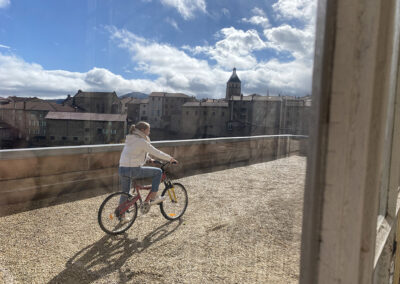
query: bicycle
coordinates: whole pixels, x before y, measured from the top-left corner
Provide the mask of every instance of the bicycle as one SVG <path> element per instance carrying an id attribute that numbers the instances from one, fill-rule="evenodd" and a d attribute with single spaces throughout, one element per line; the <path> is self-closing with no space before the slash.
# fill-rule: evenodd
<path id="1" fill-rule="evenodd" d="M 132 194 L 124 192 L 119 192 L 113 193 L 106 197 L 100 206 L 98 213 L 98 222 L 102 230 L 108 234 L 115 235 L 123 233 L 131 227 L 136 220 L 139 208 L 142 214 L 145 214 L 149 212 L 150 208 L 148 201 L 151 188 L 151 185 L 140 185 L 133 181 Z M 180 219 L 185 212 L 188 205 L 188 196 L 185 188 L 182 184 L 171 181 L 165 168 L 172 163 L 170 162 L 163 163 L 155 160 L 155 163 L 161 165 L 162 175 L 161 184 L 164 184 L 164 188 L 162 191 L 161 196 L 166 196 L 167 198 L 163 202 L 159 204 L 161 213 L 166 219 L 172 221 Z M 149 192 L 144 202 L 139 190 L 148 190 Z M 121 222 L 122 217 L 129 218 L 129 221 L 125 223 Z"/>

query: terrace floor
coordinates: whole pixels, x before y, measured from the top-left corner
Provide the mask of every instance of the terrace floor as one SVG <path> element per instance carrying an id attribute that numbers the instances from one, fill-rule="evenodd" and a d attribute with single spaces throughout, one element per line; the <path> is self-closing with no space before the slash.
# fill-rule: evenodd
<path id="1" fill-rule="evenodd" d="M 189 191 L 189 206 L 181 222 L 169 222 L 161 216 L 158 206 L 151 209 L 147 215 L 139 215 L 135 223 L 124 235 L 112 237 L 104 234 L 97 224 L 97 209 L 106 195 L 16 214 L 0 218 L 0 283 L 192 283 L 298 283 L 301 227 L 306 158 L 293 156 L 269 162 L 188 177 L 179 180 Z"/>

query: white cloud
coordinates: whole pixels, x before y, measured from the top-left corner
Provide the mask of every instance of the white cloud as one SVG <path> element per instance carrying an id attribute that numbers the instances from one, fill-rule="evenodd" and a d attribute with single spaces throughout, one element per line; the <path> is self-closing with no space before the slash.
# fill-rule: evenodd
<path id="1" fill-rule="evenodd" d="M 256 7 L 252 9 L 252 13 L 255 15 L 261 16 L 265 16 L 265 12 L 261 9 L 257 7 Z"/>
<path id="2" fill-rule="evenodd" d="M 260 16 L 253 16 L 249 19 L 245 18 L 242 18 L 242 21 L 245 22 L 250 23 L 255 25 L 259 25 L 263 27 L 264 28 L 268 28 L 270 25 L 268 18 Z"/>
<path id="3" fill-rule="evenodd" d="M 174 19 L 167 17 L 169 18 L 167 18 L 164 20 L 178 31 L 181 31 L 178 25 Z"/>
<path id="4" fill-rule="evenodd" d="M 178 10 L 178 11 L 185 20 L 190 20 L 188 19 L 194 18 L 194 14 L 197 10 L 201 12 L 206 13 L 206 4 L 205 0 L 161 0 L 162 5 L 170 6 Z"/>
<path id="5" fill-rule="evenodd" d="M 198 59 L 191 57 L 183 51 L 170 45 L 153 42 L 137 36 L 125 30 L 120 30 L 113 28 L 109 28 L 112 38 L 118 42 L 120 47 L 128 50 L 131 55 L 132 61 L 136 63 L 138 69 L 146 73 L 158 76 L 157 82 L 163 88 L 158 90 L 166 89 L 182 92 L 191 95 L 214 95 L 214 87 L 220 85 L 222 89 L 224 86 L 220 81 L 222 76 L 222 83 L 229 76 L 227 72 L 210 67 L 207 61 Z M 157 92 L 157 89 L 152 90 Z"/>
<path id="6" fill-rule="evenodd" d="M 194 48 L 185 48 L 196 54 L 202 53 L 206 54 L 216 61 L 219 66 L 224 69 L 229 69 L 235 66 L 240 69 L 244 69 L 251 68 L 256 65 L 257 61 L 256 57 L 252 53 L 252 51 L 265 48 L 266 46 L 259 36 L 256 30 L 241 31 L 231 27 L 222 29 L 216 36 L 221 39 L 213 46 L 206 46 L 202 47 L 198 46 Z"/>
<path id="7" fill-rule="evenodd" d="M 312 73 L 312 69 L 309 65 L 309 63 L 302 60 L 296 60 L 289 62 L 281 62 L 276 59 L 273 59 L 266 62 L 259 62 L 256 67 L 250 70 L 245 70 L 238 73 L 244 85 L 242 87 L 242 91 L 244 89 L 246 93 L 253 93 L 266 94 L 267 89 L 273 94 L 282 93 L 280 94 L 303 95 L 310 93 Z"/>
<path id="8" fill-rule="evenodd" d="M 266 94 L 268 88 L 271 93 L 279 93 L 298 95 L 303 95 L 310 92 L 311 82 L 311 64 L 304 58 L 297 58 L 290 62 L 280 62 L 275 59 L 259 62 L 251 52 L 269 47 L 260 38 L 255 30 L 244 31 L 231 28 L 222 29 L 218 35 L 219 40 L 215 45 L 198 46 L 194 47 L 184 46 L 181 50 L 170 45 L 153 42 L 137 36 L 125 30 L 111 29 L 113 39 L 119 42 L 120 47 L 129 50 L 133 60 L 142 71 L 158 76 L 157 83 L 177 92 L 183 92 L 189 95 L 195 95 L 199 97 L 209 97 L 220 98 L 225 96 L 225 83 L 229 78 L 234 65 L 242 82 L 242 91 L 246 94 L 253 93 Z M 191 52 L 195 56 L 201 54 L 215 60 L 216 64 L 212 65 L 206 61 L 189 56 L 185 51 Z"/>
<path id="9" fill-rule="evenodd" d="M 0 8 L 4 8 L 10 5 L 11 1 L 10 3 L 10 0 L 0 0 Z"/>
<path id="10" fill-rule="evenodd" d="M 265 12 L 261 9 L 257 7 L 256 7 L 252 9 L 253 16 L 250 18 L 242 18 L 242 20 L 241 21 L 255 25 L 259 25 L 264 28 L 268 28 L 270 25 L 269 21 L 265 14 Z"/>
<path id="11" fill-rule="evenodd" d="M 138 90 L 150 93 L 155 89 L 159 89 L 163 86 L 150 80 L 128 80 L 119 75 L 114 74 L 106 69 L 100 68 L 94 68 L 85 73 L 65 71 L 63 70 L 45 70 L 41 65 L 34 63 L 26 63 L 23 59 L 13 55 L 4 55 L 0 52 L 0 96 L 7 96 L 11 95 L 24 96 L 35 96 L 44 98 L 49 97 L 59 97 L 64 98 L 68 94 L 73 94 L 79 89 L 87 91 L 116 91 L 118 95 Z"/>
<path id="12" fill-rule="evenodd" d="M 278 0 L 278 2 L 272 5 L 274 11 L 278 13 L 282 18 L 291 19 L 295 18 L 306 21 L 313 22 L 315 18 L 316 0 Z"/>
<path id="13" fill-rule="evenodd" d="M 305 57 L 310 58 L 313 54 L 314 36 L 313 29 L 308 28 L 303 30 L 285 24 L 278 27 L 273 28 L 264 30 L 264 34 L 268 40 L 268 46 L 275 49 L 279 51 L 287 51 L 291 53 L 295 58 L 301 58 Z"/>
<path id="14" fill-rule="evenodd" d="M 0 44 L 0 48 L 10 49 L 10 47 L 5 45 Z"/>

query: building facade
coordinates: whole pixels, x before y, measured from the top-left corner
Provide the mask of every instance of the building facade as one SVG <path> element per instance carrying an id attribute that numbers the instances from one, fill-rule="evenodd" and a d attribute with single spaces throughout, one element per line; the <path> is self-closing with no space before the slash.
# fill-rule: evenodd
<path id="1" fill-rule="evenodd" d="M 223 101 L 204 101 L 202 102 L 187 102 L 182 107 L 182 115 L 180 131 L 180 137 L 187 139 L 215 137 L 222 137 L 227 136 L 227 123 L 229 120 L 229 114 L 228 103 Z"/>
<path id="2" fill-rule="evenodd" d="M 122 104 L 115 92 L 84 92 L 80 90 L 72 97 L 69 94 L 64 103 L 65 104 L 76 109 L 79 112 L 99 113 L 112 114 L 118 114 L 122 113 Z"/>
<path id="3" fill-rule="evenodd" d="M 75 110 L 67 105 L 63 105 L 50 102 L 36 98 L 9 97 L 6 102 L 4 99 L 0 105 L 0 121 L 6 126 L 7 132 L 12 131 L 13 143 L 13 148 L 26 147 L 42 147 L 47 146 L 46 139 L 47 123 L 45 117 L 48 112 L 72 112 Z M 4 142 L 5 143 L 10 144 L 9 140 Z M 6 140 L 10 139 L 10 135 L 7 139 Z"/>
<path id="4" fill-rule="evenodd" d="M 195 101 L 195 98 L 181 93 L 171 93 L 157 92 L 153 92 L 149 95 L 148 104 L 148 121 L 152 127 L 152 139 L 174 139 L 178 138 L 181 131 L 182 107 L 185 103 L 191 101 Z"/>
<path id="5" fill-rule="evenodd" d="M 122 143 L 125 137 L 126 129 L 126 115 L 118 114 L 79 113 L 77 112 L 49 112 L 46 116 L 47 125 L 46 138 L 46 142 L 48 146 L 77 145 L 105 144 L 114 143 Z"/>

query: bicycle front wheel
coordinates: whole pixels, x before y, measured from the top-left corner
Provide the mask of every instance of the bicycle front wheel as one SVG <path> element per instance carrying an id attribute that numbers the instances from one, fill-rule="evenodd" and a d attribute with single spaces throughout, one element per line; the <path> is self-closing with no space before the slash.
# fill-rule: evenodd
<path id="1" fill-rule="evenodd" d="M 98 222 L 102 230 L 108 234 L 114 235 L 123 233 L 130 228 L 133 224 L 137 216 L 138 207 L 136 202 L 132 204 L 132 195 L 124 192 L 118 192 L 110 195 L 103 201 L 99 209 L 98 214 Z"/>
<path id="2" fill-rule="evenodd" d="M 173 183 L 173 188 L 165 188 L 160 196 L 167 196 L 164 202 L 160 203 L 160 209 L 162 214 L 166 219 L 171 220 L 176 220 L 180 218 L 185 212 L 188 205 L 188 196 L 187 192 L 185 188 L 182 184 L 178 183 Z"/>

